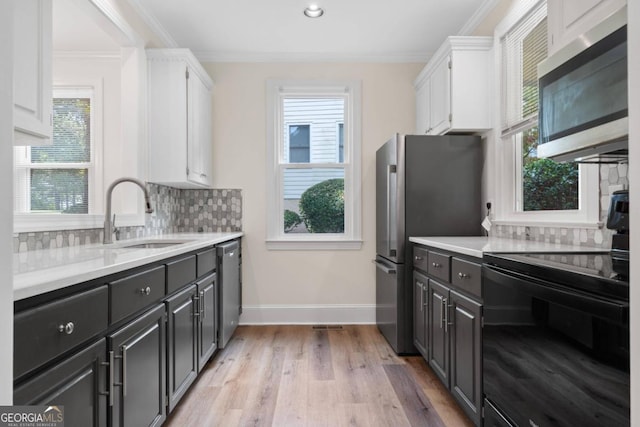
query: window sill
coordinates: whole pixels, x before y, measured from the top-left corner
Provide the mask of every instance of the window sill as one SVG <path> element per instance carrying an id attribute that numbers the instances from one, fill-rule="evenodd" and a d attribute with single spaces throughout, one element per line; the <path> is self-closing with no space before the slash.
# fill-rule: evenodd
<path id="1" fill-rule="evenodd" d="M 362 240 L 341 240 L 319 239 L 315 240 L 307 239 L 303 240 L 293 239 L 276 239 L 272 240 L 267 240 L 266 245 L 268 250 L 281 250 L 285 251 L 290 250 L 360 250 L 362 246 Z"/>
<path id="2" fill-rule="evenodd" d="M 72 230 L 104 228 L 104 215 L 94 214 L 77 214 L 33 213 L 31 214 L 14 214 L 14 233 L 29 232 L 57 231 L 64 230 Z M 125 214 L 116 216 L 116 226 L 145 226 L 145 220 L 144 214 Z"/>

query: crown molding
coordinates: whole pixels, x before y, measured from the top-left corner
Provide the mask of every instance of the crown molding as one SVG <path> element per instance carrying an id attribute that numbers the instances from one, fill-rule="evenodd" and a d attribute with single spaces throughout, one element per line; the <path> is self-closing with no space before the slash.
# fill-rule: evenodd
<path id="1" fill-rule="evenodd" d="M 348 53 L 334 53 L 272 52 L 268 53 L 260 52 L 245 52 L 241 53 L 231 52 L 201 51 L 193 51 L 194 54 L 200 62 L 243 62 L 266 63 L 280 62 L 303 63 L 313 62 L 314 63 L 326 62 L 341 63 L 418 63 L 425 64 L 431 55 L 431 52 L 419 52 L 376 54 Z"/>
<path id="2" fill-rule="evenodd" d="M 178 48 L 180 47 L 173 37 L 170 34 L 151 12 L 142 4 L 141 0 L 126 0 L 131 5 L 153 32 L 162 42 L 166 48 Z"/>
<path id="3" fill-rule="evenodd" d="M 500 0 L 484 0 L 483 2 L 470 18 L 467 21 L 460 30 L 457 35 L 460 36 L 467 36 L 471 35 L 480 24 L 498 4 Z"/>

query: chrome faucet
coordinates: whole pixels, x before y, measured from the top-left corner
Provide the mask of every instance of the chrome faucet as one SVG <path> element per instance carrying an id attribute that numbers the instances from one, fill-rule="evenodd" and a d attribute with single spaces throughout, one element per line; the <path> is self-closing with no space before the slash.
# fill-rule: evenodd
<path id="1" fill-rule="evenodd" d="M 145 199 L 145 212 L 149 214 L 153 212 L 150 202 L 150 197 L 147 189 L 142 181 L 134 178 L 123 177 L 115 180 L 107 189 L 106 198 L 106 206 L 104 224 L 104 229 L 103 244 L 109 244 L 113 242 L 112 235 L 115 221 L 112 222 L 111 215 L 111 205 L 113 189 L 119 184 L 123 182 L 131 182 L 139 186 L 143 190 Z"/>

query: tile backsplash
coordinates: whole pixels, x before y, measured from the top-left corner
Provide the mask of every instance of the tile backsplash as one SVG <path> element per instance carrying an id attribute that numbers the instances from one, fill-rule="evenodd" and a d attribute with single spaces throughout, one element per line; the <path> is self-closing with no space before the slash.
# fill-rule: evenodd
<path id="1" fill-rule="evenodd" d="M 242 230 L 242 197 L 240 189 L 178 189 L 157 184 L 147 183 L 154 212 L 146 217 L 145 226 L 129 227 L 120 227 L 120 239 L 124 239 L 179 232 L 233 232 Z M 103 237 L 103 228 L 89 229 L 31 232 L 15 233 L 13 237 L 13 253 L 39 249 L 46 249 L 97 243 L 101 242 Z"/>
<path id="2" fill-rule="evenodd" d="M 492 227 L 491 236 L 556 243 L 594 247 L 601 247 L 607 249 L 611 247 L 611 242 L 614 231 L 609 230 L 605 227 L 609 205 L 611 186 L 623 186 L 626 190 L 629 184 L 628 177 L 628 164 L 604 164 L 599 166 L 600 180 L 600 218 L 603 226 L 598 229 L 553 227 L 499 225 Z"/>

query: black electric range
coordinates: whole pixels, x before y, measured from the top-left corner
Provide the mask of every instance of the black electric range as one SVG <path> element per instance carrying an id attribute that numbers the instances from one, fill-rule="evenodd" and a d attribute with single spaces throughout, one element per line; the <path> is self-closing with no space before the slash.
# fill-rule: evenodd
<path id="1" fill-rule="evenodd" d="M 530 253 L 525 254 L 519 253 L 485 254 L 483 261 L 488 264 L 492 265 L 535 278 L 552 282 L 578 291 L 627 300 L 629 299 L 629 262 L 628 253 L 608 251 L 604 252 L 564 252 Z"/>
<path id="2" fill-rule="evenodd" d="M 483 302 L 483 383 L 485 427 L 532 426 L 601 427 L 626 426 L 630 425 L 629 291 L 629 200 L 627 190 L 612 193 L 606 226 L 616 232 L 612 239 L 612 250 L 608 252 L 540 253 L 518 254 L 484 254 L 482 270 Z"/>
<path id="3" fill-rule="evenodd" d="M 577 252 L 573 253 L 485 254 L 483 261 L 483 384 L 485 416 L 484 425 L 488 427 L 519 426 L 628 426 L 630 418 L 629 329 L 629 260 L 617 251 L 597 253 Z"/>

